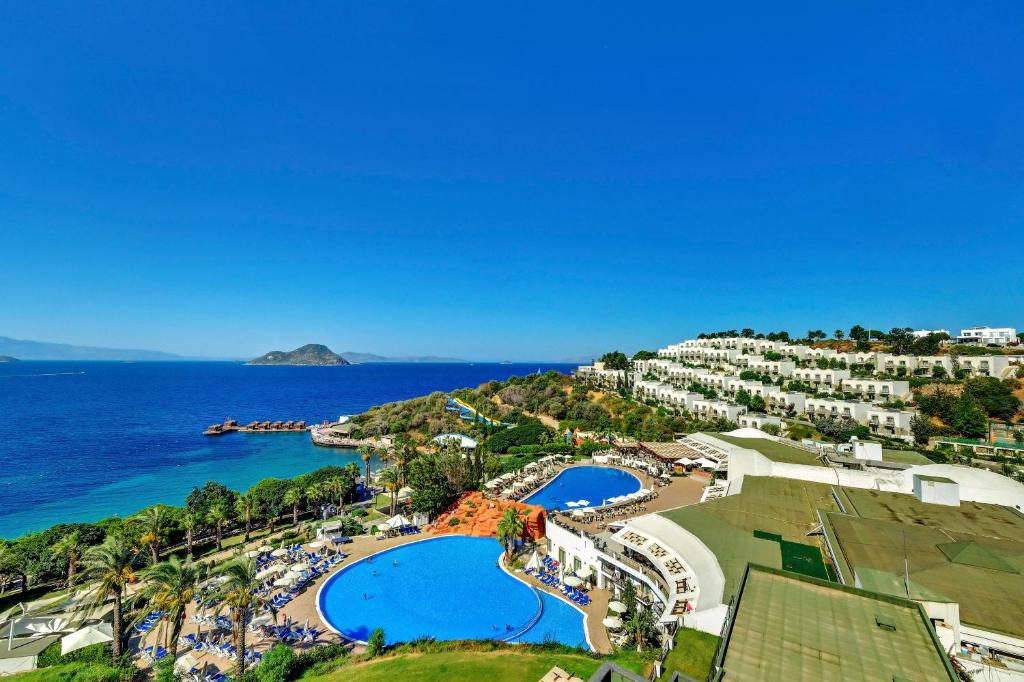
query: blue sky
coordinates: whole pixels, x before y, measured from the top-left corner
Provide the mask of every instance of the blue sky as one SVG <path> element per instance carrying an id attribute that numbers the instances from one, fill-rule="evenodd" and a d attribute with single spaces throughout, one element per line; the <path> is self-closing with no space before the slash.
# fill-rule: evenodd
<path id="1" fill-rule="evenodd" d="M 764 330 L 986 324 L 1024 327 L 1024 269 L 1020 263 L 1024 186 L 1024 58 L 1019 36 L 1024 10 L 1020 3 L 859 3 L 855 6 L 737 4 L 712 8 L 604 3 L 278 3 L 59 3 L 6 6 L 0 37 L 0 336 L 142 348 L 211 356 L 245 356 L 319 341 L 341 350 L 501 359 L 548 359 L 664 345 L 704 330 L 750 326 Z"/>

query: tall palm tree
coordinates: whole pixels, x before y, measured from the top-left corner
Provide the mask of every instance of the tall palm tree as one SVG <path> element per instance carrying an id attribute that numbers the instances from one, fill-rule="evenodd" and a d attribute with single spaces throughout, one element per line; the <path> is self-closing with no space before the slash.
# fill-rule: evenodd
<path id="1" fill-rule="evenodd" d="M 339 475 L 325 480 L 322 486 L 325 492 L 338 497 L 338 505 L 339 509 L 343 507 L 343 495 L 347 487 L 345 482 Z"/>
<path id="2" fill-rule="evenodd" d="M 84 546 L 80 531 L 74 530 L 62 538 L 50 548 L 51 553 L 59 559 L 64 559 L 67 563 L 67 585 L 69 588 L 73 587 L 75 581 L 78 564 L 84 550 Z"/>
<path id="3" fill-rule="evenodd" d="M 188 559 L 193 557 L 193 548 L 195 533 L 196 529 L 201 525 L 202 520 L 196 512 L 190 510 L 186 510 L 180 520 L 180 526 L 185 531 L 186 547 Z"/>
<path id="4" fill-rule="evenodd" d="M 136 519 L 141 522 L 143 532 L 140 541 L 149 547 L 152 565 L 159 561 L 159 551 L 162 540 L 170 525 L 171 519 L 169 508 L 162 505 L 156 505 L 136 515 Z"/>
<path id="5" fill-rule="evenodd" d="M 206 521 L 215 527 L 216 541 L 217 549 L 222 551 L 223 547 L 222 541 L 224 524 L 229 520 L 230 516 L 227 506 L 223 501 L 219 501 L 211 505 L 207 513 Z"/>
<path id="6" fill-rule="evenodd" d="M 378 471 L 378 480 L 390 494 L 391 498 L 390 505 L 390 515 L 394 515 L 396 510 L 397 500 L 397 494 L 401 486 L 401 475 L 396 467 L 389 467 Z"/>
<path id="7" fill-rule="evenodd" d="M 497 540 L 504 545 L 507 558 L 511 558 L 515 546 L 515 542 L 521 537 L 525 529 L 525 520 L 520 514 L 518 509 L 514 507 L 507 508 L 498 523 L 497 528 Z"/>
<path id="8" fill-rule="evenodd" d="M 238 519 L 244 521 L 245 525 L 245 532 L 244 541 L 247 542 L 250 540 L 253 519 L 259 512 L 260 505 L 258 497 L 251 490 L 238 496 L 235 502 L 235 512 Z"/>
<path id="9" fill-rule="evenodd" d="M 655 640 L 657 636 L 657 631 L 654 618 L 650 609 L 639 607 L 623 622 L 623 632 L 635 641 L 638 652 L 642 651 L 644 645 Z"/>
<path id="10" fill-rule="evenodd" d="M 373 446 L 367 445 L 363 445 L 359 447 L 360 455 L 365 467 L 365 484 L 368 492 L 370 489 L 370 460 L 376 452 L 376 450 Z"/>
<path id="11" fill-rule="evenodd" d="M 226 578 L 220 588 L 221 603 L 230 609 L 233 642 L 237 650 L 235 677 L 239 679 L 245 669 L 245 643 L 246 625 L 250 615 L 266 607 L 270 609 L 271 613 L 277 615 L 267 599 L 257 594 L 260 583 L 256 576 L 257 572 L 254 560 L 240 555 L 220 566 L 215 572 Z"/>
<path id="12" fill-rule="evenodd" d="M 291 506 L 292 512 L 293 525 L 297 525 L 298 523 L 299 508 L 304 498 L 302 490 L 297 486 L 293 486 L 284 492 L 283 500 L 284 504 Z"/>
<path id="13" fill-rule="evenodd" d="M 138 599 L 144 600 L 155 608 L 165 612 L 166 625 L 164 646 L 171 650 L 173 658 L 177 651 L 177 640 L 185 620 L 186 610 L 196 594 L 203 573 L 202 566 L 195 564 L 190 560 L 183 562 L 173 554 L 168 559 L 145 570 L 141 575 L 145 582 L 142 588 L 136 595 Z"/>
<path id="14" fill-rule="evenodd" d="M 112 648 L 113 660 L 116 664 L 121 655 L 123 639 L 123 601 L 126 588 L 136 580 L 135 568 L 138 562 L 138 553 L 120 538 L 108 537 L 101 545 L 91 548 L 84 556 L 84 572 L 88 580 L 95 581 L 96 585 L 92 592 L 92 598 L 86 607 L 90 612 L 103 605 L 107 600 L 112 598 L 114 604 L 112 630 L 113 637 Z"/>

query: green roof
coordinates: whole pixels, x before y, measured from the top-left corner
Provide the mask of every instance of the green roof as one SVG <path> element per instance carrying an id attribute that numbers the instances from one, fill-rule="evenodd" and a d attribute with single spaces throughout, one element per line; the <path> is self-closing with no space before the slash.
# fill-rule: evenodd
<path id="1" fill-rule="evenodd" d="M 749 476 L 743 478 L 742 493 L 666 511 L 662 515 L 696 535 L 716 556 L 725 576 L 725 600 L 738 589 L 748 562 L 782 569 L 783 547 L 780 541 L 808 545 L 808 550 L 820 552 L 819 540 L 806 535 L 817 523 L 817 509 L 838 511 L 829 485 L 791 479 Z M 786 546 L 787 557 L 792 557 L 794 548 Z"/>
<path id="2" fill-rule="evenodd" d="M 973 541 L 961 541 L 959 542 L 942 543 L 935 546 L 953 563 L 1011 573 L 1019 573 L 1019 571 L 991 550 Z"/>
<path id="3" fill-rule="evenodd" d="M 856 489 L 844 489 L 847 513 L 823 512 L 824 530 L 844 578 L 866 588 L 913 599 L 959 603 L 961 622 L 973 626 L 1019 637 L 1024 637 L 1024 559 L 1024 516 L 1009 507 L 964 501 L 957 508 L 923 503 L 911 495 Z"/>
<path id="4" fill-rule="evenodd" d="M 824 466 L 816 454 L 787 444 L 765 438 L 745 438 L 730 436 L 719 433 L 706 433 L 705 435 L 718 439 L 730 444 L 757 451 L 773 462 L 808 465 L 813 466 Z"/>
<path id="5" fill-rule="evenodd" d="M 917 451 L 911 450 L 899 450 L 883 448 L 883 461 L 894 463 L 927 465 L 935 463 L 924 455 Z"/>
<path id="6" fill-rule="evenodd" d="M 943 483 L 955 484 L 957 482 L 947 477 L 935 476 L 920 474 L 914 474 L 914 477 L 924 481 L 936 482 Z"/>
<path id="7" fill-rule="evenodd" d="M 957 679 L 921 607 L 914 602 L 752 565 L 746 574 L 739 594 L 733 619 L 717 661 L 723 668 L 717 677 L 730 682 L 739 681 L 812 680 L 824 682 L 887 681 L 897 679 L 924 682 Z"/>

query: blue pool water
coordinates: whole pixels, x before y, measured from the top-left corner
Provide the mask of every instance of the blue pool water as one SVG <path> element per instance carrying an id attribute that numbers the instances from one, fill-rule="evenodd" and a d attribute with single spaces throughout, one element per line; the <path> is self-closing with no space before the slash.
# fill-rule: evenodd
<path id="1" fill-rule="evenodd" d="M 580 466 L 566 469 L 544 486 L 523 500 L 524 503 L 539 505 L 548 510 L 565 509 L 572 509 L 568 502 L 586 501 L 585 507 L 593 507 L 602 506 L 607 499 L 635 492 L 641 488 L 641 481 L 631 474 L 622 470 L 609 467 L 593 466 Z"/>
<path id="2" fill-rule="evenodd" d="M 509 640 L 536 643 L 552 640 L 573 646 L 587 647 L 581 612 L 559 598 L 535 590 L 504 572 L 497 564 L 502 549 L 494 539 L 457 536 L 448 536 L 397 547 L 345 567 L 328 579 L 318 596 L 318 603 L 325 620 L 347 638 L 365 642 L 376 627 L 383 628 L 388 643 L 408 641 L 427 636 L 440 640 L 465 639 L 504 639 L 517 633 L 540 614 L 539 620 L 521 635 Z"/>

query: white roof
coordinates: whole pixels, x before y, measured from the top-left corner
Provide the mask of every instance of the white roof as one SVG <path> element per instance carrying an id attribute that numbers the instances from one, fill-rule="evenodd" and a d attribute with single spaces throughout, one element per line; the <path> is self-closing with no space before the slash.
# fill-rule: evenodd
<path id="1" fill-rule="evenodd" d="M 464 449 L 475 449 L 478 444 L 476 440 L 465 434 L 451 433 L 445 433 L 435 436 L 432 440 L 437 443 L 443 444 L 449 441 L 458 441 L 460 446 Z"/>
<path id="2" fill-rule="evenodd" d="M 1010 478 L 986 469 L 946 464 L 933 464 L 910 467 L 902 472 L 904 478 L 902 488 L 904 492 L 913 492 L 913 475 L 923 475 L 948 478 L 958 483 L 961 499 L 1013 507 L 1019 510 L 1024 509 L 1024 485 Z"/>
<path id="3" fill-rule="evenodd" d="M 768 434 L 756 428 L 743 427 L 745 428 L 739 428 L 726 433 L 726 435 L 742 438 L 755 438 L 772 440 Z"/>

